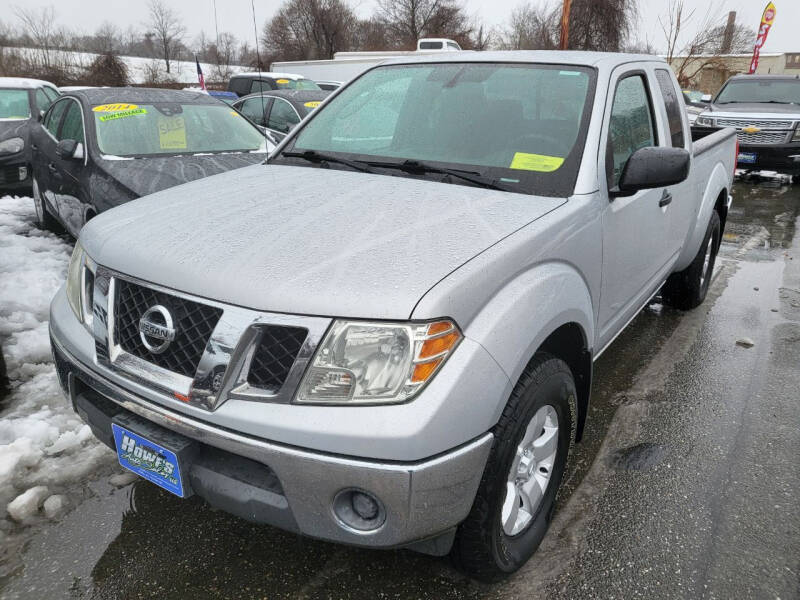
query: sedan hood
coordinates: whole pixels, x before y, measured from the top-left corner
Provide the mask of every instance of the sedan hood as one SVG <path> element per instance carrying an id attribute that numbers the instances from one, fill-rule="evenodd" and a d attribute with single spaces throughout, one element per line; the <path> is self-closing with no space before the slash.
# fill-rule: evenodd
<path id="1" fill-rule="evenodd" d="M 258 310 L 301 314 L 385 319 L 407 319 L 424 293 L 461 265 L 505 237 L 564 203 L 564 199 L 539 197 L 415 179 L 309 167 L 259 165 L 196 181 L 107 211 L 89 222 L 80 236 L 85 249 L 99 264 L 135 277 L 189 293 Z"/>
<path id="2" fill-rule="evenodd" d="M 184 156 L 130 158 L 102 156 L 97 162 L 99 166 L 106 174 L 132 193 L 136 197 L 143 196 L 195 180 L 262 162 L 266 159 L 267 153 L 229 153 L 227 154 L 203 154 Z"/>

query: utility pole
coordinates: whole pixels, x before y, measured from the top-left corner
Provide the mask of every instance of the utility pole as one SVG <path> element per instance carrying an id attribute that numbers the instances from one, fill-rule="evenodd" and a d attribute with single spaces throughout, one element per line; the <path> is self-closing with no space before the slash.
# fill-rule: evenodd
<path id="1" fill-rule="evenodd" d="M 724 32 L 723 41 L 720 54 L 727 54 L 731 51 L 736 22 L 736 18 L 737 14 L 736 11 L 729 12 L 727 24 Z"/>
<path id="2" fill-rule="evenodd" d="M 569 29 L 570 13 L 572 0 L 563 0 L 563 5 L 561 22 L 560 45 L 560 50 L 567 50 L 569 39 Z"/>

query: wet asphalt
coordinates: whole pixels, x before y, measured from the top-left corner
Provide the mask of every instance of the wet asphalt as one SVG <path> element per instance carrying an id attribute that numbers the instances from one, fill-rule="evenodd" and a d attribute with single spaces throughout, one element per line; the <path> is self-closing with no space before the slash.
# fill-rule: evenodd
<path id="1" fill-rule="evenodd" d="M 638 598 L 800 598 L 800 310 L 800 238 L 794 239 L 800 213 L 800 187 L 769 181 L 738 182 L 716 273 L 706 304 L 686 314 L 662 306 L 657 296 L 595 364 L 592 404 L 584 442 L 573 447 L 554 522 L 539 552 L 519 573 L 500 585 L 477 584 L 454 570 L 447 561 L 403 551 L 365 551 L 302 538 L 268 527 L 254 525 L 210 508 L 198 499 L 180 500 L 142 480 L 118 489 L 108 479 L 119 471 L 112 456 L 90 481 L 71 492 L 72 509 L 55 523 L 40 523 L 7 539 L 0 557 L 0 595 L 4 598 L 163 598 Z M 755 343 L 748 349 L 735 344 L 745 336 Z"/>

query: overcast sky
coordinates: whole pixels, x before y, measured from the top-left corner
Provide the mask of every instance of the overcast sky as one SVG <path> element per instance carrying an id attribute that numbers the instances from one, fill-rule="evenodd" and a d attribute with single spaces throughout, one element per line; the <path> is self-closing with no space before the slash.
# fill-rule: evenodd
<path id="1" fill-rule="evenodd" d="M 141 27 L 146 19 L 146 0 L 141 0 L 133 4 L 128 0 L 28 0 L 23 2 L 3 0 L 2 4 L 36 7 L 53 5 L 64 24 L 70 28 L 91 32 L 107 19 L 124 30 L 130 25 Z M 800 0 L 773 0 L 777 8 L 777 17 L 763 52 L 800 52 Z M 708 9 L 709 4 L 713 5 L 712 13 L 719 14 L 721 24 L 730 10 L 738 11 L 739 20 L 756 30 L 767 0 L 692 0 L 684 0 L 687 8 L 697 8 L 696 17 L 686 27 L 687 32 L 700 25 Z M 240 38 L 253 40 L 253 26 L 250 0 L 216 0 L 219 31 L 230 31 Z M 213 36 L 214 28 L 214 0 L 165 0 L 183 17 L 191 39 L 202 29 Z M 666 14 L 669 0 L 639 0 L 641 26 L 639 30 L 641 39 L 647 38 L 658 49 L 664 48 L 664 38 L 657 19 Z M 489 26 L 502 25 L 513 8 L 519 5 L 521 0 L 466 0 L 469 11 Z M 264 21 L 274 14 L 280 4 L 281 0 L 255 0 L 256 17 L 260 28 Z M 363 17 L 371 13 L 375 0 L 352 0 L 352 4 Z M 16 24 L 10 12 L 4 10 L 0 15 L 0 20 Z M 548 0 L 551 6 L 559 5 L 561 0 Z M 531 0 L 534 5 L 545 0 Z"/>

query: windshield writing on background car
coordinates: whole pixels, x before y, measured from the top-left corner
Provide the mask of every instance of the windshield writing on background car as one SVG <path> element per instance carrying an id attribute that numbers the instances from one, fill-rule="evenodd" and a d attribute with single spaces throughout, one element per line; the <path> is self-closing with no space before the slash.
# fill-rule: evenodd
<path id="1" fill-rule="evenodd" d="M 28 92 L 27 90 L 9 89 L 0 89 L 0 119 L 15 120 L 30 119 L 30 106 Z"/>
<path id="2" fill-rule="evenodd" d="M 773 103 L 800 104 L 800 80 L 779 80 L 769 81 L 756 79 L 751 81 L 733 81 L 727 84 L 719 94 L 715 102 L 719 104 L 732 103 Z"/>
<path id="3" fill-rule="evenodd" d="M 585 109 L 594 72 L 589 68 L 534 64 L 443 63 L 379 67 L 363 75 L 340 93 L 298 134 L 293 150 L 345 154 L 360 160 L 401 159 L 468 168 L 510 184 L 523 184 L 536 177 L 558 176 L 566 160 L 580 150 L 579 135 L 587 116 Z"/>
<path id="4" fill-rule="evenodd" d="M 130 156 L 248 151 L 266 151 L 266 144 L 262 134 L 233 109 L 222 105 L 166 103 L 162 104 L 137 104 L 117 103 L 93 106 L 93 112 L 98 146 L 103 155 Z"/>

